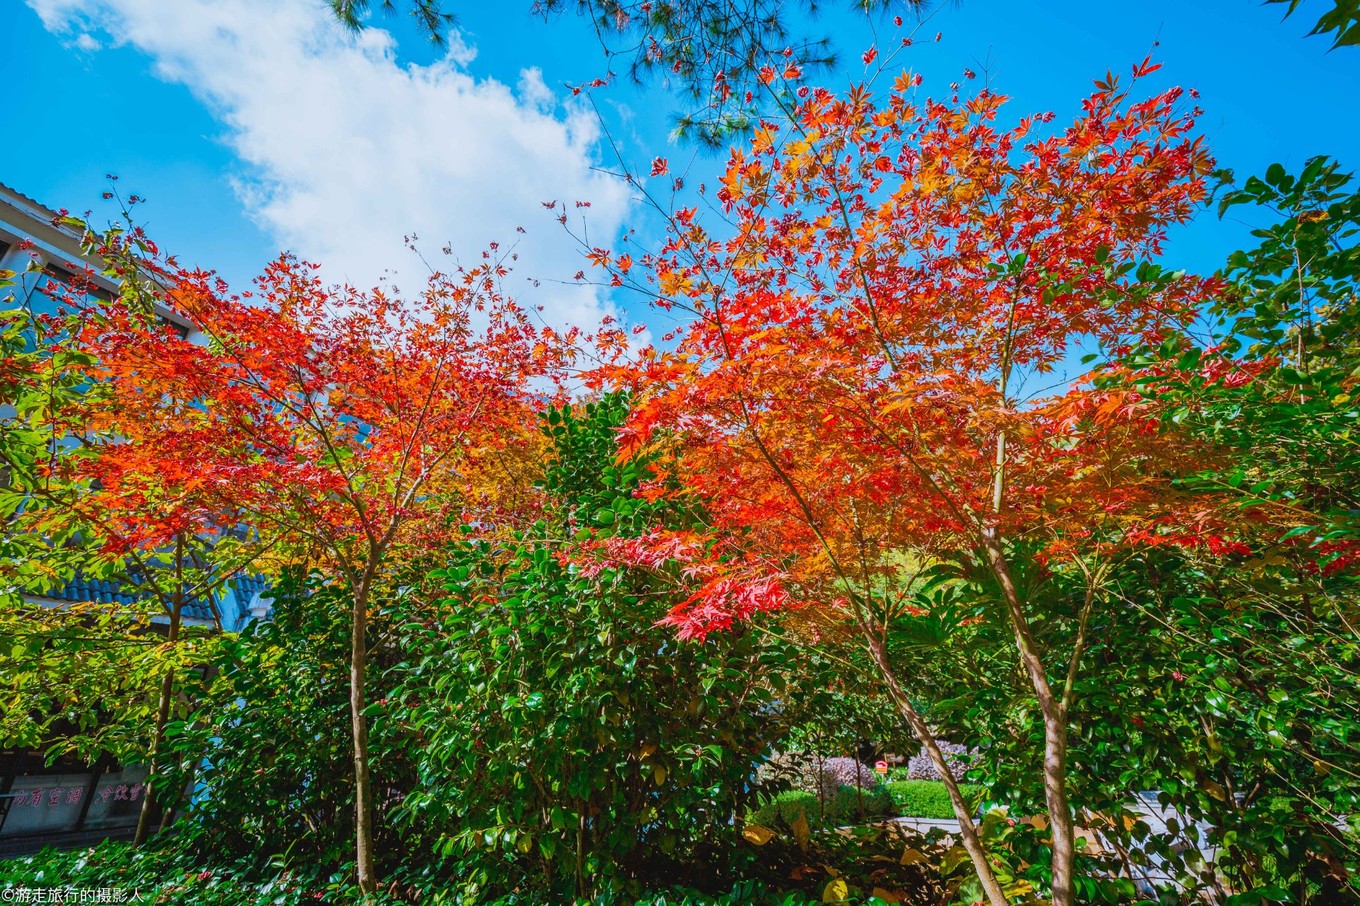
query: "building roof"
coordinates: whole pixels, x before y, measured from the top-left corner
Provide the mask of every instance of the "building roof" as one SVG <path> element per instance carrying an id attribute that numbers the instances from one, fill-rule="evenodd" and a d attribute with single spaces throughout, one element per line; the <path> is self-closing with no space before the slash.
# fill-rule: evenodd
<path id="1" fill-rule="evenodd" d="M 131 605 L 142 597 L 133 593 L 120 582 L 103 579 L 93 579 L 79 575 L 61 588 L 55 589 L 42 597 L 77 603 L 97 603 Z M 197 598 L 185 605 L 184 617 L 212 622 L 215 618 L 210 602 Z"/>
<path id="2" fill-rule="evenodd" d="M 62 221 L 62 212 L 51 209 L 34 199 L 5 184 L 0 182 L 0 241 L 16 242 L 26 240 L 31 243 L 48 265 L 90 268 L 89 278 L 106 291 L 118 294 L 119 284 L 103 274 L 104 263 L 96 257 L 86 255 L 82 249 L 83 233 Z M 196 327 L 188 319 L 157 301 L 155 307 L 157 314 L 172 323 L 192 331 Z"/>
<path id="3" fill-rule="evenodd" d="M 36 200 L 5 184 L 0 181 L 0 203 L 4 203 L 14 208 L 26 208 L 30 212 L 29 216 L 36 216 L 45 221 L 49 222 L 58 217 L 58 212 L 47 207 Z M 67 229 L 73 238 L 79 238 L 75 231 Z"/>
<path id="4" fill-rule="evenodd" d="M 143 597 L 123 583 L 115 580 L 91 578 L 80 574 L 63 586 L 37 596 L 49 600 L 77 603 L 94 603 L 131 605 Z M 217 597 L 217 609 L 225 625 L 229 627 L 249 617 L 251 601 L 268 590 L 268 584 L 261 576 L 236 577 Z M 212 623 L 215 619 L 213 604 L 209 600 L 199 597 L 187 603 L 184 610 L 185 618 Z"/>

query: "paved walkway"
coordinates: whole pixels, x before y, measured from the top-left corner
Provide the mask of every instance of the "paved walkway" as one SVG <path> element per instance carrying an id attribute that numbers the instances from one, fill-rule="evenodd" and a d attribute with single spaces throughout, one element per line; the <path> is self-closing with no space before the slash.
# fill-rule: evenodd
<path id="1" fill-rule="evenodd" d="M 1152 837 L 1172 837 L 1169 822 L 1174 818 L 1180 830 L 1173 845 L 1180 853 L 1198 849 L 1200 858 L 1207 864 L 1212 864 L 1216 856 L 1216 850 L 1202 847 L 1209 828 L 1197 824 L 1160 805 L 1154 793 L 1143 793 L 1129 804 L 1129 809 L 1150 827 Z M 1149 854 L 1149 865 L 1142 868 L 1134 866 L 1134 871 L 1141 876 L 1146 894 L 1153 886 L 1164 887 L 1177 883 L 1174 876 L 1163 858 Z M 923 834 L 937 829 L 956 836 L 960 831 L 960 823 L 955 819 L 933 819 L 909 817 L 898 817 L 887 820 L 913 829 Z M 1098 851 L 1108 852 L 1099 832 L 1078 828 L 1078 836 L 1094 837 Z M 1189 842 L 1192 837 L 1198 845 Z"/>

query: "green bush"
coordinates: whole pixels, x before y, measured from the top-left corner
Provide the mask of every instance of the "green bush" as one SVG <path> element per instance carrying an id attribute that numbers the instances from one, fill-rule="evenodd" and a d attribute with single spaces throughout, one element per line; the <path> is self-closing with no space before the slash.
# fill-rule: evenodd
<path id="1" fill-rule="evenodd" d="M 884 785 L 894 804 L 897 815 L 933 819 L 952 819 L 956 817 L 951 804 L 947 790 L 943 782 L 930 780 L 907 780 L 888 783 Z M 960 784 L 961 793 L 975 810 L 986 792 L 984 787 L 968 784 Z"/>
<path id="2" fill-rule="evenodd" d="M 821 822 L 821 807 L 815 794 L 797 790 L 789 790 L 777 794 L 747 815 L 746 823 L 772 828 L 782 825 L 791 825 L 799 815 L 803 816 L 810 826 L 815 826 Z"/>
<path id="3" fill-rule="evenodd" d="M 885 786 L 881 785 L 859 789 L 849 786 L 841 786 L 828 801 L 826 811 L 828 821 L 834 820 L 837 825 L 851 824 L 860 821 L 892 815 L 894 811 L 894 801 Z"/>
<path id="4" fill-rule="evenodd" d="M 234 860 L 221 853 L 222 858 L 197 860 L 182 848 L 149 846 L 139 849 L 121 841 L 107 841 L 88 849 L 63 851 L 48 849 L 34 855 L 0 860 L 0 892 L 13 891 L 0 897 L 3 902 L 38 902 L 58 891 L 70 888 L 90 890 L 107 889 L 126 896 L 131 903 L 191 903 L 202 906 L 350 906 L 360 897 L 346 869 L 330 877 L 318 869 L 286 870 L 251 859 Z M 372 906 L 395 906 L 397 899 L 383 895 Z M 63 902 L 80 902 L 69 897 Z M 22 899 L 27 888 L 29 900 Z"/>
<path id="5" fill-rule="evenodd" d="M 208 695 L 194 714 L 168 725 L 167 742 L 175 766 L 165 773 L 177 787 L 192 783 L 196 793 L 177 826 L 177 847 L 213 860 L 282 858 L 289 869 L 324 866 L 329 871 L 353 858 L 352 742 L 348 722 L 348 666 L 349 626 L 344 588 L 329 587 L 314 577 L 287 575 L 273 587 L 274 613 L 270 621 L 250 623 L 240 634 L 223 637 L 218 658 L 209 666 L 214 677 Z M 396 841 L 385 838 L 383 848 L 396 848 Z"/>
<path id="6" fill-rule="evenodd" d="M 797 697 L 807 677 L 806 659 L 771 631 L 718 633 L 704 642 L 684 642 L 659 621 L 689 593 L 684 582 L 614 561 L 574 563 L 558 556 L 570 538 L 602 547 L 691 519 L 676 502 L 642 500 L 633 493 L 651 473 L 639 459 L 618 466 L 615 433 L 626 412 L 625 400 L 615 395 L 582 408 L 551 409 L 542 427 L 551 447 L 541 485 L 546 498 L 542 521 L 495 544 L 479 540 L 455 543 L 438 577 L 446 591 L 438 619 L 402 628 L 408 660 L 392 671 L 399 720 L 375 726 L 375 749 L 413 751 L 418 772 L 397 816 L 413 860 L 454 883 L 469 901 L 487 902 L 512 893 L 543 903 L 632 892 L 679 880 L 707 888 L 727 884 L 744 853 L 733 820 L 753 798 L 750 779 L 795 718 L 779 704 Z"/>
<path id="7" fill-rule="evenodd" d="M 49 849 L 34 855 L 0 860 L 0 901 L 34 902 L 66 889 L 110 889 L 117 895 L 125 893 L 138 903 L 192 903 L 196 906 L 353 906 L 361 901 L 349 865 L 331 877 L 317 870 L 282 869 L 278 864 L 260 864 L 254 861 L 206 860 L 196 863 L 179 849 L 134 848 L 125 842 L 107 841 L 89 849 L 64 851 Z M 589 901 L 588 906 L 802 906 L 818 902 L 797 891 L 783 891 L 757 880 L 747 879 L 708 893 L 676 885 L 634 894 L 606 894 Z M 409 906 L 416 903 L 450 906 L 463 903 L 451 884 L 412 884 L 400 868 L 371 901 L 371 906 Z M 544 901 L 512 894 L 484 906 L 524 906 Z M 569 898 L 559 901 L 587 906 L 587 901 Z"/>

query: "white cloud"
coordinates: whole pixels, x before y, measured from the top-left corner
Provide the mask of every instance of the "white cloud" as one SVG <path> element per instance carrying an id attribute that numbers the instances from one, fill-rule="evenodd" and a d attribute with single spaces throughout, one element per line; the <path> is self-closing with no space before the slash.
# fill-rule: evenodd
<path id="1" fill-rule="evenodd" d="M 130 44 L 153 59 L 159 77 L 186 85 L 226 126 L 226 140 L 245 166 L 236 190 L 250 212 L 282 246 L 322 265 L 328 277 L 371 286 L 389 268 L 410 285 L 423 277 L 423 266 L 404 248 L 403 237 L 415 233 L 433 265 L 446 243 L 466 262 L 475 261 L 489 242 L 518 243 L 517 285 L 526 277 L 569 279 L 583 264 L 574 245 L 539 202 L 588 200 L 593 242 L 616 235 L 632 204 L 625 186 L 590 169 L 598 157 L 598 130 L 593 115 L 577 105 L 559 103 L 537 69 L 524 69 L 516 88 L 470 74 L 474 50 L 454 40 L 446 59 L 426 67 L 396 63 L 391 35 L 374 27 L 353 36 L 335 23 L 319 0 L 28 0 L 48 29 L 83 47 L 97 46 L 93 33 L 105 33 L 114 44 Z M 537 291 L 526 287 L 520 298 L 544 305 L 552 322 L 590 325 L 612 309 L 595 290 L 544 283 Z"/>

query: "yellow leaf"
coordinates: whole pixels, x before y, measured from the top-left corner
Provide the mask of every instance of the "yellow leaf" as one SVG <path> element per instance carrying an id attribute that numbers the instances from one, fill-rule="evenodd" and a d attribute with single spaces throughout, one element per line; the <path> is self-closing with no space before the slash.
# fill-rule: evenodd
<path id="1" fill-rule="evenodd" d="M 899 864 L 903 865 L 907 865 L 919 863 L 926 861 L 927 857 L 917 849 L 913 848 L 909 848 L 903 853 Z"/>
<path id="2" fill-rule="evenodd" d="M 802 850 L 806 852 L 810 835 L 810 828 L 806 820 L 805 816 L 800 813 L 794 821 L 790 822 L 790 826 L 794 834 L 795 839 Z"/>
<path id="3" fill-rule="evenodd" d="M 902 902 L 902 896 L 887 890 L 881 887 L 874 887 L 871 893 L 872 896 L 890 904 L 898 904 Z"/>
<path id="4" fill-rule="evenodd" d="M 673 296 L 682 294 L 690 289 L 693 284 L 687 275 L 683 271 L 671 270 L 660 273 L 660 285 L 662 296 Z"/>
<path id="5" fill-rule="evenodd" d="M 774 838 L 774 832 L 768 828 L 757 825 L 747 825 L 743 831 L 743 837 L 748 841 L 758 846 L 764 845 Z"/>
<path id="6" fill-rule="evenodd" d="M 847 883 L 843 879 L 837 878 L 828 882 L 823 891 L 821 899 L 823 903 L 838 903 L 847 899 L 849 894 L 849 888 Z"/>

